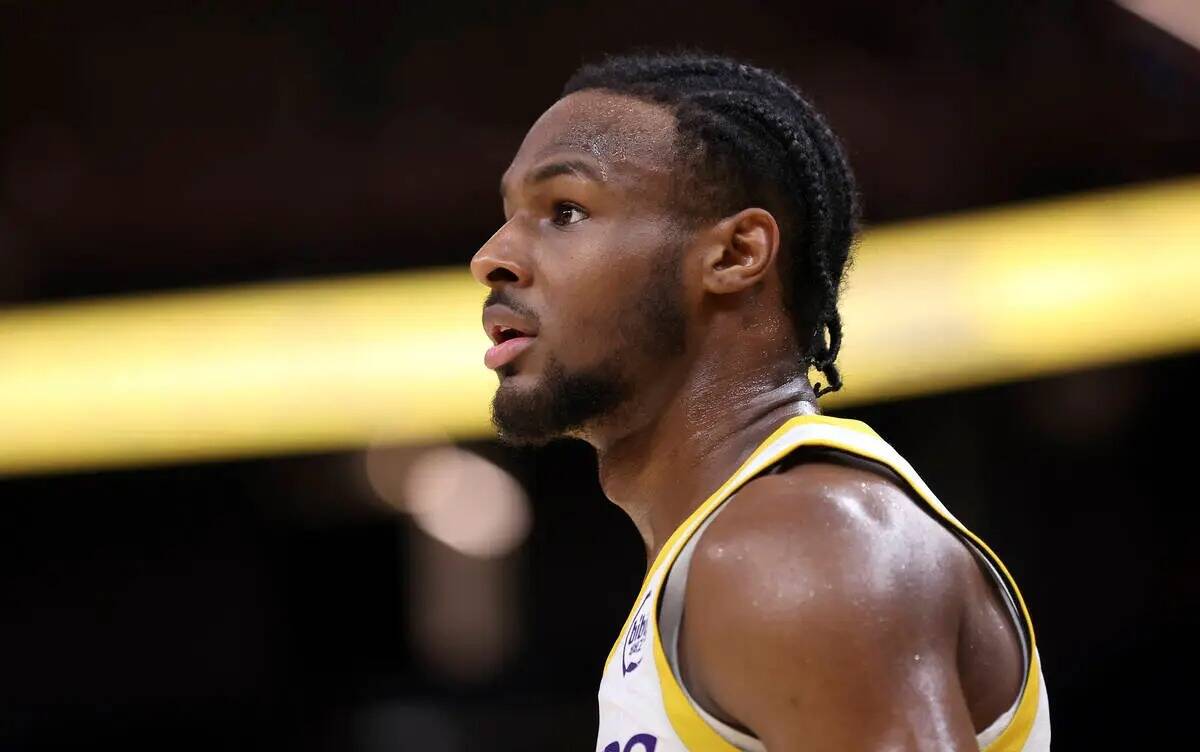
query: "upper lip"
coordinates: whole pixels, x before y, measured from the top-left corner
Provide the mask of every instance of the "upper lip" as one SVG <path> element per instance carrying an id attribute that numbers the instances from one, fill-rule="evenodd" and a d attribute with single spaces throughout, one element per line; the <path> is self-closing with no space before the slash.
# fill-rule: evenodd
<path id="1" fill-rule="evenodd" d="M 493 304 L 485 308 L 483 314 L 483 325 L 486 332 L 494 344 L 499 344 L 501 340 L 501 333 L 507 330 L 516 330 L 523 336 L 536 336 L 537 332 L 536 326 L 503 304 Z"/>

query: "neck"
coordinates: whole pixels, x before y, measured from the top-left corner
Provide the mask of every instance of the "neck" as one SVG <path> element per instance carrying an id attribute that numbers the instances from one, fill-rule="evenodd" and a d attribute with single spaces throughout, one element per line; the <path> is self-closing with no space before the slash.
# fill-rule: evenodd
<path id="1" fill-rule="evenodd" d="M 759 368 L 728 375 L 717 365 L 738 362 L 725 353 L 711 363 L 693 363 L 685 374 L 672 380 L 670 395 L 649 409 L 644 405 L 637 412 L 654 416 L 634 429 L 603 441 L 589 437 L 598 452 L 600 481 L 605 494 L 630 516 L 645 541 L 648 557 L 651 563 L 672 532 L 743 463 L 752 451 L 783 422 L 794 416 L 818 412 L 809 380 L 790 362 L 779 360 Z"/>

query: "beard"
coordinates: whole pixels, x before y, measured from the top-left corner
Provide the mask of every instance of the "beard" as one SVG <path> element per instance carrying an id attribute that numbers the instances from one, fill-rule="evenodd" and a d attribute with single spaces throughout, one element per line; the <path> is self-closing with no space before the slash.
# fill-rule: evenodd
<path id="1" fill-rule="evenodd" d="M 667 251 L 628 306 L 618 316 L 614 349 L 600 365 L 569 373 L 556 358 L 550 357 L 543 377 L 534 388 L 521 389 L 501 384 L 492 402 L 492 419 L 502 441 L 511 445 L 541 445 L 557 438 L 573 435 L 613 414 L 634 396 L 634 381 L 626 372 L 629 367 L 640 365 L 648 369 L 664 358 L 681 355 L 685 348 L 686 320 L 682 303 L 680 272 L 682 248 Z M 510 365 L 500 370 L 502 379 L 515 371 Z"/>

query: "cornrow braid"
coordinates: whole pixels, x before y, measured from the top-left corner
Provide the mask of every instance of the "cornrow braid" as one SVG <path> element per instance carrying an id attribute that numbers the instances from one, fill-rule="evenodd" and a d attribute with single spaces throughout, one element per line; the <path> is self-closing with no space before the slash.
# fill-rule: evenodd
<path id="1" fill-rule="evenodd" d="M 686 163 L 686 180 L 676 187 L 677 204 L 697 218 L 718 218 L 755 204 L 770 210 L 780 224 L 785 251 L 780 265 L 786 301 L 806 365 L 822 373 L 828 385 L 814 384 L 817 397 L 841 389 L 842 381 L 836 362 L 842 343 L 842 324 L 837 304 L 858 226 L 859 205 L 853 176 L 841 145 L 820 113 L 789 83 L 774 73 L 726 57 L 691 54 L 617 56 L 580 68 L 565 85 L 563 95 L 586 89 L 607 90 L 667 106 L 676 116 L 681 156 Z"/>

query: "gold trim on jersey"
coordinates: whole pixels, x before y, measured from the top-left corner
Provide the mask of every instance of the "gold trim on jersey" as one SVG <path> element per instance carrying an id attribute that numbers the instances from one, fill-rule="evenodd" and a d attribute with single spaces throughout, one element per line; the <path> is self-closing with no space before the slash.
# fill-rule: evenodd
<path id="1" fill-rule="evenodd" d="M 980 539 L 945 509 L 907 461 L 865 423 L 819 415 L 803 415 L 788 420 L 759 445 L 733 474 L 712 494 L 672 533 L 649 568 L 631 610 L 605 663 L 606 668 L 613 658 L 655 576 L 662 571 L 663 580 L 686 542 L 704 521 L 745 483 L 801 446 L 824 446 L 875 461 L 888 467 L 898 474 L 926 505 L 957 532 L 977 546 L 1002 575 L 1019 608 L 1028 641 L 1028 658 L 1026 678 L 1016 712 L 1006 728 L 983 752 L 1020 752 L 1032 731 L 1037 712 L 1041 686 L 1032 620 L 1014 579 L 997 555 Z M 737 752 L 736 748 L 723 739 L 696 711 L 675 678 L 664 653 L 657 624 L 657 602 L 662 592 L 661 582 L 654 603 L 653 653 L 664 705 L 671 725 L 688 748 L 716 752 Z M 833 436 L 797 437 L 778 446 L 773 446 L 790 431 L 804 425 L 819 425 L 834 429 Z"/>
<path id="2" fill-rule="evenodd" d="M 728 479 L 679 525 L 659 551 L 644 578 L 632 608 L 604 665 L 610 662 L 618 649 L 623 636 L 629 627 L 654 575 L 669 555 L 672 564 L 676 554 L 671 553 L 681 537 L 686 539 L 707 516 L 742 484 L 734 484 L 744 470 L 754 465 L 775 440 L 797 425 L 798 421 L 827 423 L 833 425 L 854 423 L 862 427 L 854 429 L 869 436 L 875 436 L 874 432 L 864 423 L 815 415 L 795 417 L 784 423 L 761 443 Z M 778 459 L 770 459 L 760 470 L 768 466 Z M 779 454 L 779 459 L 787 455 L 785 451 Z M 743 483 L 754 476 L 742 478 Z"/>

